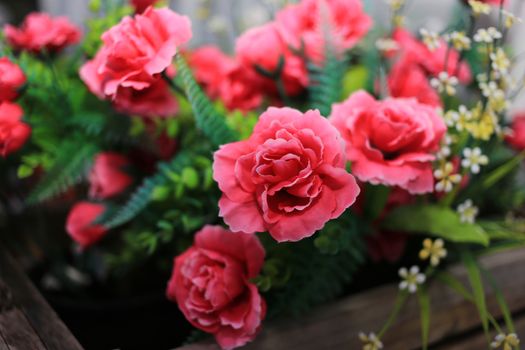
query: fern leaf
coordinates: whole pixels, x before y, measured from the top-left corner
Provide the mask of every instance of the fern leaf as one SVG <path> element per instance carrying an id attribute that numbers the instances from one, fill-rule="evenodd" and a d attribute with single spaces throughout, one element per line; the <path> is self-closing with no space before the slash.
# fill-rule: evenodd
<path id="1" fill-rule="evenodd" d="M 84 177 L 91 165 L 94 156 L 98 151 L 98 147 L 93 144 L 87 143 L 79 147 L 78 143 L 69 142 L 60 147 L 60 152 L 51 169 L 46 174 L 27 199 L 28 203 L 33 204 L 47 200 L 64 192 L 72 186 L 80 182 Z"/>
<path id="2" fill-rule="evenodd" d="M 161 163 L 156 174 L 146 179 L 142 183 L 131 196 L 129 200 L 121 207 L 108 217 L 104 217 L 99 220 L 100 224 L 110 229 L 120 226 L 130 221 L 146 208 L 149 203 L 150 203 L 153 192 L 156 187 L 165 185 L 169 180 L 168 176 L 172 173 L 178 173 L 182 172 L 184 168 L 191 163 L 192 156 L 188 153 L 180 152 L 170 163 Z"/>
<path id="3" fill-rule="evenodd" d="M 340 100 L 341 92 L 343 88 L 343 81 L 346 65 L 346 60 L 339 59 L 328 44 L 323 65 L 317 65 L 313 63 L 308 64 L 310 81 L 309 94 L 311 107 L 320 111 L 323 116 L 330 116 L 332 105 Z"/>
<path id="4" fill-rule="evenodd" d="M 195 80 L 191 71 L 184 59 L 181 55 L 177 55 L 176 60 L 179 69 L 178 74 L 183 84 L 184 90 L 193 110 L 197 127 L 206 135 L 215 147 L 239 140 L 237 132 L 230 128 L 226 122 L 225 117 L 215 109 L 214 105 L 204 93 Z"/>

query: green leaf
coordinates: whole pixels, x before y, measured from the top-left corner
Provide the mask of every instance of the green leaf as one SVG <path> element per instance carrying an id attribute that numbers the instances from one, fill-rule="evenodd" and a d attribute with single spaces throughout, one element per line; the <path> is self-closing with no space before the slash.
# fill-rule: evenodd
<path id="1" fill-rule="evenodd" d="M 191 189 L 193 189 L 197 187 L 199 183 L 199 176 L 197 171 L 191 167 L 185 167 L 182 172 L 181 177 L 182 175 L 182 180 L 185 185 L 186 186 Z"/>
<path id="2" fill-rule="evenodd" d="M 461 243 L 476 243 L 488 246 L 489 242 L 489 237 L 481 227 L 477 225 L 461 222 L 459 215 L 450 208 L 434 205 L 412 205 L 397 208 L 390 213 L 381 224 L 384 229 L 413 233 L 430 234 L 437 236 L 449 241 Z"/>
<path id="3" fill-rule="evenodd" d="M 449 273 L 443 271 L 437 273 L 436 278 L 453 290 L 455 291 L 468 301 L 474 302 L 474 299 L 472 295 L 458 279 Z"/>
<path id="4" fill-rule="evenodd" d="M 421 325 L 422 341 L 422 349 L 424 350 L 428 349 L 429 336 L 430 324 L 430 298 L 427 291 L 425 287 L 420 287 L 417 291 L 420 310 Z"/>
<path id="5" fill-rule="evenodd" d="M 27 199 L 28 202 L 33 204 L 39 202 L 41 202 L 60 194 L 64 192 L 74 185 L 78 183 L 83 179 L 92 163 L 94 155 L 99 151 L 98 146 L 88 143 L 81 144 L 74 142 L 67 142 L 60 147 L 60 152 L 51 169 L 46 174 Z"/>
<path id="6" fill-rule="evenodd" d="M 525 158 L 525 150 L 491 172 L 484 178 L 483 183 L 483 188 L 489 188 L 493 186 L 516 168 Z"/>
<path id="7" fill-rule="evenodd" d="M 473 294 L 474 301 L 476 305 L 484 331 L 487 334 L 489 330 L 489 316 L 486 303 L 485 297 L 485 293 L 482 279 L 479 267 L 477 262 L 471 253 L 465 250 L 461 255 L 464 264 L 467 270 L 468 276 L 472 290 Z"/>
<path id="8" fill-rule="evenodd" d="M 365 196 L 364 213 L 366 218 L 370 221 L 377 219 L 384 209 L 388 199 L 390 192 L 390 187 L 379 185 L 373 185 L 367 184 L 366 189 L 364 194 Z"/>
<path id="9" fill-rule="evenodd" d="M 182 81 L 184 90 L 193 110 L 197 127 L 206 135 L 215 147 L 236 141 L 239 139 L 237 132 L 231 129 L 226 122 L 225 116 L 219 113 L 209 99 L 203 92 L 195 80 L 191 71 L 183 57 L 180 54 L 176 56 L 177 65 L 179 70 L 177 76 Z"/>
<path id="10" fill-rule="evenodd" d="M 525 241 L 525 220 L 515 220 L 510 222 L 500 221 L 478 221 L 477 224 L 482 227 L 487 234 L 491 240 L 508 240 Z"/>
<path id="11" fill-rule="evenodd" d="M 28 165 L 24 164 L 21 164 L 18 169 L 17 174 L 20 179 L 23 179 L 29 177 L 34 173 L 33 168 Z"/>
<path id="12" fill-rule="evenodd" d="M 492 290 L 494 294 L 499 306 L 506 324 L 507 330 L 510 333 L 515 333 L 516 331 L 515 327 L 510 310 L 504 296 L 502 292 L 491 273 L 485 269 L 481 268 L 483 275 L 489 282 Z"/>
<path id="13" fill-rule="evenodd" d="M 342 85 L 341 99 L 345 99 L 353 93 L 361 89 L 365 89 L 368 78 L 368 71 L 365 66 L 354 66 L 348 70 L 345 74 L 343 78 Z"/>

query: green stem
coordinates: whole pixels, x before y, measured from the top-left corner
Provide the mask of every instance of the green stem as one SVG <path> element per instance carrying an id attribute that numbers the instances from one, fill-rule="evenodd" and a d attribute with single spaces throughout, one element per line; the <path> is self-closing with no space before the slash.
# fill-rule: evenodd
<path id="1" fill-rule="evenodd" d="M 493 186 L 518 166 L 525 158 L 525 150 L 520 153 L 499 167 L 495 169 L 490 173 L 486 177 L 483 182 L 483 187 L 488 188 Z"/>
<path id="2" fill-rule="evenodd" d="M 162 77 L 174 91 L 178 94 L 183 97 L 186 97 L 186 95 L 185 91 L 174 82 L 172 78 L 169 77 L 165 71 L 163 72 L 162 73 Z"/>
<path id="3" fill-rule="evenodd" d="M 381 339 L 386 331 L 388 330 L 396 319 L 405 303 L 408 298 L 408 293 L 404 291 L 399 293 L 396 302 L 392 311 L 387 321 L 384 325 L 381 330 L 377 335 L 379 339 Z"/>

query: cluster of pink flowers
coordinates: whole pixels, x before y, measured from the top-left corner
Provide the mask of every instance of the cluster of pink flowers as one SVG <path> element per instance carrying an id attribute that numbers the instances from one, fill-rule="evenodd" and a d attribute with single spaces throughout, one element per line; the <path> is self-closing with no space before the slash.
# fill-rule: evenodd
<path id="1" fill-rule="evenodd" d="M 110 29 L 102 35 L 103 45 L 94 58 L 83 66 L 80 71 L 80 76 L 94 94 L 100 98 L 112 100 L 117 109 L 125 113 L 147 116 L 169 116 L 175 114 L 178 108 L 176 100 L 162 76 L 162 74 L 173 75 L 172 60 L 177 53 L 179 47 L 189 41 L 192 35 L 190 20 L 168 9 L 156 9 L 149 7 L 144 13 L 126 17 L 117 25 Z"/>
<path id="2" fill-rule="evenodd" d="M 26 82 L 26 78 L 22 70 L 17 65 L 13 63 L 5 56 L 0 59 L 0 156 L 5 157 L 9 154 L 18 150 L 25 144 L 31 133 L 31 129 L 27 124 L 22 121 L 23 113 L 22 108 L 13 102 L 18 98 L 20 90 Z"/>
<path id="3" fill-rule="evenodd" d="M 193 52 L 190 57 L 190 63 L 196 73 L 197 80 L 204 85 L 209 96 L 221 100 L 228 109 L 252 110 L 260 106 L 267 96 L 271 102 L 279 104 L 277 80 L 281 81 L 288 96 L 300 95 L 308 85 L 307 61 L 318 63 L 323 60 L 327 39 L 337 52 L 342 53 L 352 48 L 366 35 L 372 24 L 370 17 L 365 14 L 361 0 L 306 0 L 296 4 L 288 6 L 276 14 L 276 21 L 248 30 L 236 42 L 235 57 L 229 57 L 213 47 L 204 47 Z"/>

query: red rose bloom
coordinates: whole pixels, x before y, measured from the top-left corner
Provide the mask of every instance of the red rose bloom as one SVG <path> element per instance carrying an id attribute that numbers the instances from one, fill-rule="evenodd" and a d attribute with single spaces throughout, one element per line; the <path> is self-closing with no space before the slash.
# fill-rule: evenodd
<path id="1" fill-rule="evenodd" d="M 512 146 L 516 149 L 520 151 L 525 150 L 525 114 L 521 114 L 514 117 L 511 127 L 511 134 L 506 137 L 506 141 Z"/>
<path id="2" fill-rule="evenodd" d="M 187 42 L 192 37 L 190 20 L 166 8 L 160 9 L 149 8 L 142 14 L 137 14 L 134 18 L 126 17 L 117 25 L 110 29 L 102 35 L 103 45 L 94 59 L 86 63 L 80 70 L 80 76 L 94 94 L 101 98 L 111 97 L 116 98 L 122 89 L 132 89 L 140 91 L 151 87 L 159 79 L 159 74 L 165 71 L 170 66 L 179 46 Z"/>
<path id="3" fill-rule="evenodd" d="M 97 242 L 106 234 L 107 230 L 104 226 L 92 224 L 105 210 L 104 205 L 87 202 L 78 202 L 71 210 L 68 216 L 66 226 L 66 230 L 73 240 L 74 240 L 81 246 L 85 248 Z"/>
<path id="4" fill-rule="evenodd" d="M 129 165 L 129 160 L 120 154 L 109 152 L 100 153 L 96 156 L 93 167 L 89 176 L 90 188 L 89 192 L 91 197 L 99 199 L 105 199 L 119 194 L 125 190 L 134 180 L 124 171 L 125 167 Z"/>
<path id="5" fill-rule="evenodd" d="M 81 38 L 81 31 L 65 17 L 59 17 L 53 18 L 45 13 L 31 13 L 26 18 L 19 29 L 10 25 L 6 25 L 4 31 L 8 43 L 18 50 L 26 50 L 35 53 L 39 53 L 45 50 L 51 52 L 59 52 L 67 46 L 75 44 L 79 42 Z"/>
<path id="6" fill-rule="evenodd" d="M 214 155 L 213 174 L 223 194 L 219 202 L 220 214 L 233 231 L 252 232 L 262 232 L 267 231 L 278 241 L 297 241 L 310 236 L 323 227 L 325 223 L 340 216 L 355 200 L 360 191 L 353 176 L 345 170 L 344 144 L 337 130 L 317 111 L 309 111 L 304 114 L 291 108 L 270 108 L 261 115 L 251 137 L 247 140 L 222 146 Z"/>
<path id="7" fill-rule="evenodd" d="M 391 98 L 384 101 L 377 101 L 365 91 L 358 91 L 342 103 L 333 105 L 331 120 L 333 124 L 341 133 L 346 142 L 346 155 L 352 163 L 352 171 L 357 178 L 362 181 L 389 186 L 398 186 L 414 194 L 433 192 L 432 162 L 435 158 L 434 154 L 439 148 L 440 142 L 446 131 L 446 126 L 442 119 L 432 107 L 418 103 L 415 99 L 397 99 Z"/>
<path id="8" fill-rule="evenodd" d="M 0 156 L 5 157 L 9 154 L 18 150 L 25 144 L 31 133 L 31 128 L 26 124 L 22 122 L 23 110 L 18 105 L 8 102 L 0 103 Z"/>
<path id="9" fill-rule="evenodd" d="M 131 3 L 132 5 L 135 9 L 136 13 L 143 13 L 149 6 L 153 6 L 158 0 L 131 0 Z"/>
<path id="10" fill-rule="evenodd" d="M 206 226 L 195 235 L 195 244 L 175 259 L 173 273 L 167 289 L 167 297 L 178 304 L 180 309 L 191 324 L 197 328 L 214 335 L 220 346 L 224 349 L 231 349 L 242 346 L 254 339 L 260 328 L 266 312 L 266 306 L 255 285 L 249 281 L 258 275 L 263 265 L 265 252 L 261 244 L 255 235 L 239 233 L 233 233 L 218 226 Z"/>
<path id="11" fill-rule="evenodd" d="M 2 57 L 0 60 L 0 102 L 5 101 L 11 101 L 17 98 L 18 94 L 18 90 L 25 84 L 26 78 L 23 72 L 17 65 L 13 63 L 6 57 Z"/>
<path id="12" fill-rule="evenodd" d="M 363 10 L 362 0 L 304 0 L 299 3 L 287 6 L 277 14 L 276 23 L 285 41 L 293 48 L 300 50 L 303 44 L 307 57 L 315 62 L 321 61 L 324 56 L 326 36 L 329 37 L 336 50 L 342 51 L 351 49 L 367 34 L 372 25 L 372 20 Z M 330 30 L 329 34 L 325 33 L 326 28 Z"/>
<path id="13" fill-rule="evenodd" d="M 284 65 L 281 72 L 281 77 L 288 95 L 295 95 L 301 92 L 308 84 L 308 74 L 306 69 L 306 65 L 303 59 L 293 54 L 287 46 L 273 22 L 268 24 L 251 29 L 245 33 L 237 40 L 236 47 L 236 53 L 241 63 L 252 69 L 256 65 L 270 72 L 276 72 L 280 59 L 284 59 Z M 275 90 L 275 82 L 268 78 L 265 78 L 265 83 Z"/>

